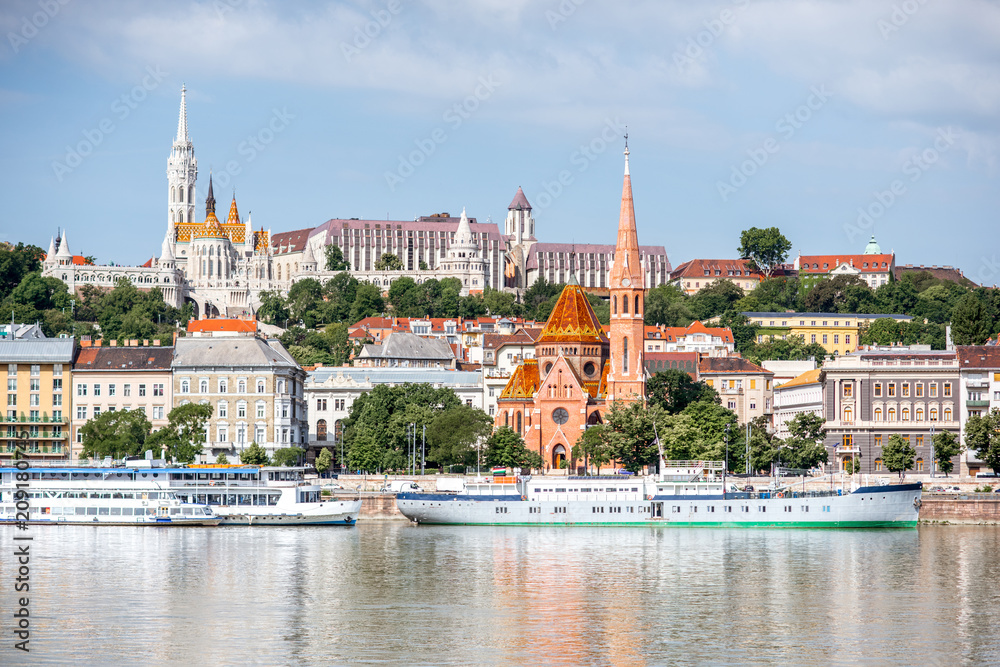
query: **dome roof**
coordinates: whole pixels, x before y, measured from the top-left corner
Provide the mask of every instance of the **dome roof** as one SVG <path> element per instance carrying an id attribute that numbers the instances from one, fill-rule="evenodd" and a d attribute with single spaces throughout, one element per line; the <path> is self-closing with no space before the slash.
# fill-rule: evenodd
<path id="1" fill-rule="evenodd" d="M 599 321 L 582 288 L 577 284 L 569 284 L 564 289 L 536 343 L 563 342 L 607 343 L 608 340 Z"/>
<path id="2" fill-rule="evenodd" d="M 210 211 L 207 216 L 204 225 L 200 228 L 194 231 L 192 235 L 195 238 L 224 238 L 227 236 L 215 214 L 214 211 Z"/>
<path id="3" fill-rule="evenodd" d="M 870 240 L 867 245 L 864 252 L 865 255 L 881 254 L 881 249 L 876 240 L 874 235 L 872 235 Z"/>

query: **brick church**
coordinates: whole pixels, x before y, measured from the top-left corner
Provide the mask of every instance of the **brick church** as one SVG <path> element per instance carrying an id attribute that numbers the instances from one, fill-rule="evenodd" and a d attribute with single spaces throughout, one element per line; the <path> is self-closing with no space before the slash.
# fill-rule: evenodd
<path id="1" fill-rule="evenodd" d="M 497 426 L 509 426 L 522 435 L 527 447 L 541 455 L 546 470 L 560 468 L 563 461 L 570 460 L 572 447 L 587 426 L 604 422 L 603 414 L 613 401 L 643 400 L 645 387 L 643 359 L 645 280 L 639 252 L 626 142 L 623 189 L 614 264 L 609 279 L 611 306 L 610 336 L 606 335 L 581 287 L 575 280 L 566 286 L 535 344 L 535 358 L 525 360 L 515 371 L 498 399 Z"/>

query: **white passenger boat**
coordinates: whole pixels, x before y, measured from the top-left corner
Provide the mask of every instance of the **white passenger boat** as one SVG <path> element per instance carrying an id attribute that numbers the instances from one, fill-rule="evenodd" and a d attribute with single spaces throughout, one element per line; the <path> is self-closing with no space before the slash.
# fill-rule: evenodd
<path id="1" fill-rule="evenodd" d="M 321 486 L 305 481 L 305 467 L 267 467 L 210 464 L 166 469 L 171 490 L 180 498 L 189 502 L 208 505 L 221 519 L 222 525 L 355 525 L 363 503 L 360 498 L 322 498 Z"/>
<path id="2" fill-rule="evenodd" d="M 877 483 L 852 489 L 843 486 L 806 489 L 804 484 L 757 491 L 740 490 L 722 475 L 722 462 L 700 461 L 667 462 L 663 474 L 643 477 L 624 475 L 554 477 L 506 476 L 468 480 L 458 492 L 400 492 L 396 499 L 399 511 L 414 522 L 436 524 L 531 525 L 537 524 L 782 527 L 914 527 L 918 519 L 922 485 Z"/>
<path id="3" fill-rule="evenodd" d="M 162 469 L 123 467 L 114 468 L 38 466 L 0 468 L 0 523 L 33 524 L 137 525 L 148 526 L 216 525 L 221 521 L 210 508 L 202 504 L 184 502 L 175 496 Z"/>

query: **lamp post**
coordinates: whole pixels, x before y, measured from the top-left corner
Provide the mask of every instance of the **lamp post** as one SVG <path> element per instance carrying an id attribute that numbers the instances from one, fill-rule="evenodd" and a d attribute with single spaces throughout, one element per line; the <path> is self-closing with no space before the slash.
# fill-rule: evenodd
<path id="1" fill-rule="evenodd" d="M 930 427 L 929 435 L 930 453 L 930 477 L 933 478 L 935 477 L 935 468 L 934 445 L 933 441 L 935 430 L 933 422 Z"/>

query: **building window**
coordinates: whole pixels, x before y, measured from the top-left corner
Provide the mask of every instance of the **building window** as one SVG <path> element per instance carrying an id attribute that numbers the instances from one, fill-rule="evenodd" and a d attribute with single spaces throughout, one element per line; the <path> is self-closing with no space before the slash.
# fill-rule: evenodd
<path id="1" fill-rule="evenodd" d="M 82 420 L 87 419 L 87 406 L 77 406 L 76 417 L 78 420 Z"/>
<path id="2" fill-rule="evenodd" d="M 199 392 L 203 394 L 208 393 L 209 389 L 209 383 L 208 379 L 204 378 L 199 381 Z"/>
<path id="3" fill-rule="evenodd" d="M 228 379 L 219 379 L 219 393 L 228 393 Z"/>
<path id="4" fill-rule="evenodd" d="M 916 383 L 915 386 L 915 396 L 918 397 L 923 397 L 923 384 L 921 383 Z"/>
<path id="5" fill-rule="evenodd" d="M 891 407 L 888 410 L 888 421 L 896 421 L 896 409 Z"/>
<path id="6" fill-rule="evenodd" d="M 185 394 L 190 393 L 190 384 L 189 380 L 185 379 L 180 382 L 180 393 Z"/>
<path id="7" fill-rule="evenodd" d="M 895 383 L 888 383 L 887 390 L 888 388 L 888 396 L 891 397 L 895 397 L 896 395 L 896 387 Z"/>
<path id="8" fill-rule="evenodd" d="M 909 383 L 902 383 L 901 386 L 901 395 L 904 397 L 909 397 L 910 393 L 909 389 L 910 391 Z"/>
<path id="9" fill-rule="evenodd" d="M 112 397 L 116 396 L 116 385 L 114 384 L 109 384 L 108 387 L 108 397 Z"/>
<path id="10" fill-rule="evenodd" d="M 882 384 L 880 383 L 875 383 L 874 386 L 874 396 L 877 397 L 882 397 Z"/>
<path id="11" fill-rule="evenodd" d="M 265 426 L 257 426 L 255 430 L 255 442 L 260 443 L 266 443 L 265 436 L 266 436 L 265 431 Z"/>
<path id="12" fill-rule="evenodd" d="M 158 384 L 153 384 L 153 397 L 164 397 L 164 384 L 160 383 Z"/>
<path id="13" fill-rule="evenodd" d="M 877 421 L 882 421 L 883 413 L 882 409 L 880 408 L 875 408 L 874 413 L 874 420 Z"/>
<path id="14" fill-rule="evenodd" d="M 916 461 L 915 466 L 916 464 L 915 471 L 918 472 L 923 472 L 924 470 L 924 460 L 921 458 L 917 458 Z"/>
<path id="15" fill-rule="evenodd" d="M 930 417 L 930 421 L 934 422 L 938 421 L 938 412 L 937 408 L 932 407 L 929 412 Z"/>
<path id="16" fill-rule="evenodd" d="M 321 441 L 325 441 L 327 438 L 327 421 L 322 419 L 317 421 L 317 440 Z"/>
<path id="17" fill-rule="evenodd" d="M 943 397 L 952 397 L 952 386 L 950 382 L 945 382 L 943 389 Z"/>
<path id="18" fill-rule="evenodd" d="M 839 344 L 839 334 L 835 334 L 833 337 L 833 340 L 834 344 Z"/>
<path id="19" fill-rule="evenodd" d="M 849 382 L 843 383 L 843 395 L 846 399 L 852 397 L 853 384 Z"/>
<path id="20" fill-rule="evenodd" d="M 937 395 L 937 383 L 929 383 L 929 396 L 933 398 L 938 396 Z"/>
<path id="21" fill-rule="evenodd" d="M 87 384 L 77 384 L 77 396 L 87 396 L 88 392 L 87 391 Z"/>
<path id="22" fill-rule="evenodd" d="M 256 404 L 256 418 L 261 419 L 265 418 L 265 413 L 266 403 L 262 401 L 258 401 Z"/>
<path id="23" fill-rule="evenodd" d="M 256 393 L 261 394 L 265 393 L 265 381 L 262 379 L 258 379 L 256 383 Z"/>
<path id="24" fill-rule="evenodd" d="M 317 399 L 316 406 L 318 411 L 327 411 L 327 399 Z"/>
<path id="25" fill-rule="evenodd" d="M 132 396 L 131 395 L 131 384 L 127 383 L 123 385 L 123 396 L 128 397 Z"/>
<path id="26" fill-rule="evenodd" d="M 903 407 L 901 413 L 902 421 L 909 421 L 910 416 L 910 412 L 909 408 L 905 407 Z"/>
<path id="27" fill-rule="evenodd" d="M 851 337 L 849 334 L 845 334 L 845 341 L 844 339 L 845 344 L 849 345 L 851 342 Z"/>
<path id="28" fill-rule="evenodd" d="M 946 407 L 943 413 L 943 417 L 944 421 L 952 421 L 952 412 L 951 408 Z"/>
<path id="29" fill-rule="evenodd" d="M 217 417 L 224 418 L 228 417 L 228 403 L 225 401 L 219 401 L 217 409 Z"/>
<path id="30" fill-rule="evenodd" d="M 96 383 L 93 386 L 93 394 L 95 397 L 101 395 L 101 385 Z"/>
<path id="31" fill-rule="evenodd" d="M 822 342 L 824 345 L 828 343 L 828 336 L 827 334 L 823 334 L 822 337 Z"/>
<path id="32" fill-rule="evenodd" d="M 883 465 L 882 459 L 880 458 L 876 458 L 874 464 L 875 462 L 875 472 L 881 472 L 884 470 Z"/>
<path id="33" fill-rule="evenodd" d="M 146 395 L 146 386 L 143 382 L 138 385 L 138 396 L 141 397 L 145 397 Z"/>
<path id="34" fill-rule="evenodd" d="M 624 336 L 623 341 L 623 349 L 622 372 L 624 375 L 628 375 L 628 369 L 629 365 L 628 360 L 628 338 Z"/>
<path id="35" fill-rule="evenodd" d="M 811 334 L 811 343 L 815 343 L 817 342 L 817 338 L 816 334 Z"/>
<path id="36" fill-rule="evenodd" d="M 162 420 L 164 417 L 164 406 L 154 406 L 152 413 L 154 419 Z"/>
<path id="37" fill-rule="evenodd" d="M 238 390 L 237 388 L 238 393 L 242 394 L 246 393 L 246 389 L 247 385 L 245 380 L 239 380 L 238 383 Z"/>
<path id="38" fill-rule="evenodd" d="M 918 407 L 915 411 L 915 420 L 919 422 L 924 421 L 924 411 L 922 407 Z"/>
<path id="39" fill-rule="evenodd" d="M 246 409 L 247 405 L 245 401 L 240 401 L 237 405 L 237 418 L 246 418 Z"/>
<path id="40" fill-rule="evenodd" d="M 853 423 L 853 411 L 851 407 L 846 407 L 844 410 L 844 423 Z"/>

